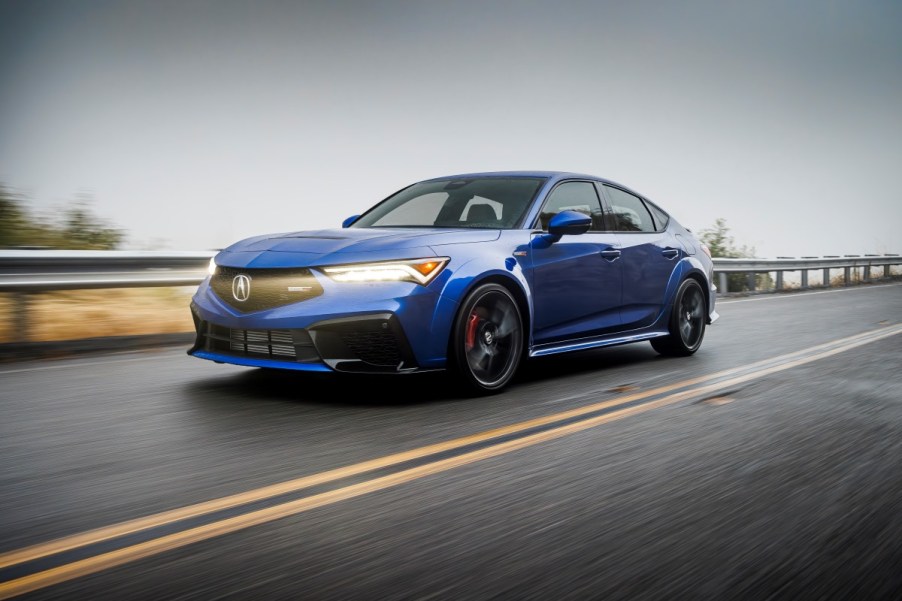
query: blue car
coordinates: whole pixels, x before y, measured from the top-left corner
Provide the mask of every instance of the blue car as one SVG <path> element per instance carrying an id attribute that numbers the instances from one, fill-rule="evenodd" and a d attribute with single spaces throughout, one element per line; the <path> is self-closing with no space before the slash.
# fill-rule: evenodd
<path id="1" fill-rule="evenodd" d="M 210 263 L 210 275 L 200 286 L 190 306 L 198 338 L 188 354 L 215 362 L 312 372 L 403 373 L 450 369 L 470 389 L 481 394 L 506 387 L 525 358 L 647 340 L 660 354 L 686 356 L 698 351 L 707 325 L 717 318 L 711 261 L 707 248 L 656 204 L 620 184 L 592 176 L 557 172 L 493 172 L 444 177 L 418 182 L 394 194 L 362 214 L 347 218 L 342 228 L 258 236 L 237 243 L 218 253 Z"/>

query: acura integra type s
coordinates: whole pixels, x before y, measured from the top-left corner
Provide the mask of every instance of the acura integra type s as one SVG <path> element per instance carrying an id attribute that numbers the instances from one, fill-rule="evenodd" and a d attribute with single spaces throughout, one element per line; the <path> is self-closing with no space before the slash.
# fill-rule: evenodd
<path id="1" fill-rule="evenodd" d="M 361 215 L 348 218 L 342 228 L 269 235 L 247 239 L 222 250 L 211 260 L 209 277 L 200 285 L 191 305 L 197 337 L 189 355 L 218 362 L 299 371 L 401 374 L 446 369 L 475 393 L 500 390 L 507 385 L 525 358 L 648 340 L 661 355 L 688 356 L 700 349 L 706 325 L 717 319 L 711 260 L 706 247 L 657 205 L 622 185 L 593 176 L 555 172 L 495 172 L 442 177 L 416 183 L 395 193 Z"/>

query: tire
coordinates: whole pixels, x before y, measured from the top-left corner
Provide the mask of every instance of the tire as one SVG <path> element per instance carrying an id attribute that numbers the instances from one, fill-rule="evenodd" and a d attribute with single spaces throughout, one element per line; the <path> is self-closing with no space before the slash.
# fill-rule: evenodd
<path id="1" fill-rule="evenodd" d="M 490 283 L 479 286 L 466 297 L 455 320 L 450 343 L 449 358 L 453 370 L 468 391 L 483 394 L 501 391 L 516 373 L 523 354 L 524 338 L 521 314 L 517 302 L 506 288 Z"/>
<path id="2" fill-rule="evenodd" d="M 682 282 L 676 294 L 669 322 L 669 335 L 649 340 L 651 345 L 659 354 L 670 356 L 688 356 L 693 354 L 700 348 L 704 335 L 707 320 L 706 311 L 706 304 L 702 288 L 695 279 L 687 279 Z"/>

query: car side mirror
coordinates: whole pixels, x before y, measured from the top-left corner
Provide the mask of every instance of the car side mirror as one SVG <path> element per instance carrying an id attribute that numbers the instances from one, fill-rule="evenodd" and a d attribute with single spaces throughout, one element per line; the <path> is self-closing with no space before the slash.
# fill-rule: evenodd
<path id="1" fill-rule="evenodd" d="M 566 210 L 558 213 L 551 218 L 548 227 L 549 234 L 558 237 L 565 235 L 579 235 L 585 233 L 590 229 L 592 222 L 591 217 L 580 212 L 570 210 Z"/>
<path id="2" fill-rule="evenodd" d="M 356 222 L 358 218 L 359 220 L 360 215 L 352 215 L 344 220 L 342 223 L 342 229 L 350 227 L 354 222 Z"/>

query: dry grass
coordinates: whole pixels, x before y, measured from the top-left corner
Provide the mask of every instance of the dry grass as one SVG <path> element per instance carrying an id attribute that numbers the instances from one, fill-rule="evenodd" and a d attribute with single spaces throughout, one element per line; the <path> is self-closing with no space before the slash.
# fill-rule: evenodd
<path id="1" fill-rule="evenodd" d="M 53 292 L 31 295 L 29 306 L 30 341 L 60 341 L 105 336 L 192 332 L 193 326 L 188 306 L 195 288 L 187 287 L 171 288 L 146 288 Z M 0 328 L 0 343 L 14 342 L 12 317 L 14 310 L 12 295 L 1 295 L 0 300 L 0 310 L 4 316 Z"/>

